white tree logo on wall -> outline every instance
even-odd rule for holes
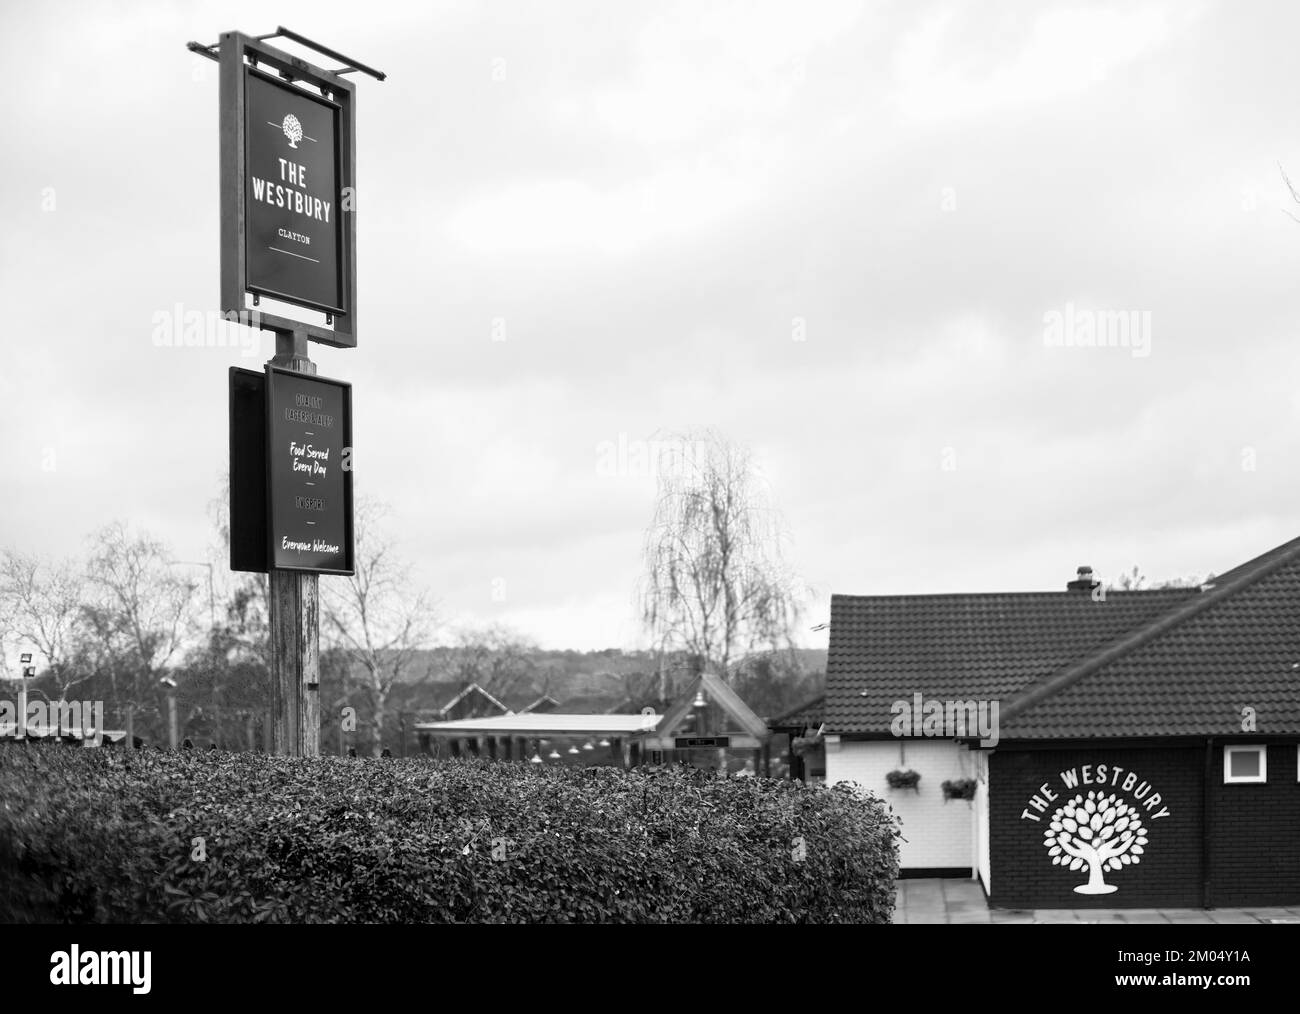
[[[1139,863],[1148,841],[1146,829],[1138,812],[1115,795],[1089,790],[1086,799],[1081,793],[1056,810],[1044,835],[1044,845],[1049,851],[1054,865],[1068,866],[1071,871],[1081,870],[1087,864],[1089,881],[1072,889],[1077,893],[1092,895],[1108,894],[1117,891],[1119,887],[1105,883],[1104,870],[1118,871],[1125,866]]]
[[[282,127],[284,133],[290,144],[291,148],[298,148],[298,142],[302,140],[304,135],[300,122],[296,116],[291,113],[284,117]]]

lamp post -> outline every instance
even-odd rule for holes
[[[16,717],[15,735],[25,739],[27,734],[27,715],[28,679],[35,675],[35,666],[31,665],[32,653],[22,653],[20,657],[21,673],[21,679],[18,697],[18,713]]]
[[[208,581],[210,624],[207,642],[212,678],[213,704],[215,716],[214,729],[215,738],[220,738],[222,733],[222,716],[219,703],[217,679],[218,674],[212,637],[212,633],[216,628],[215,613],[214,572],[213,564],[208,561],[195,561],[173,560],[170,564],[200,567],[206,567],[208,571]],[[176,704],[174,694],[176,683],[163,680],[164,684],[168,685],[172,688],[169,692],[169,716],[170,726],[169,737],[171,748],[175,750],[177,743],[175,711]]]
[[[168,729],[169,745],[172,750],[177,749],[178,739],[178,730],[175,691],[177,684],[172,677],[164,677],[158,682],[167,689],[168,703]]]

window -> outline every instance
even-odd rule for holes
[[[1267,781],[1267,748],[1262,746],[1230,746],[1224,748],[1224,784],[1241,783],[1262,783]]]

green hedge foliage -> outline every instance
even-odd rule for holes
[[[891,921],[898,864],[898,824],[882,802],[853,786],[823,788],[759,778],[720,779],[692,769],[551,768],[470,760],[289,759],[258,754],[99,750],[0,744],[0,920],[9,922],[572,923],[880,923]]]

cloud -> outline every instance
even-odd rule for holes
[[[1102,84],[1129,65],[1153,54],[1169,40],[1173,10],[1167,6],[1030,8],[1031,14],[1022,17],[1023,7],[1012,9],[949,5],[924,15],[919,25],[902,38],[895,58],[896,105],[904,119],[931,125],[957,121],[968,127],[981,118],[1059,102]]]
[[[1187,4],[1079,5],[689,4],[635,8],[589,2],[422,8],[358,22],[349,5],[323,2],[286,11],[284,21],[390,72],[385,84],[359,78],[361,343],[356,350],[314,350],[322,374],[354,382],[359,488],[388,500],[404,550],[451,616],[509,619],[547,645],[601,647],[636,638],[632,593],[655,490],[651,476],[599,474],[595,447],[704,423],[752,445],[790,526],[790,562],[823,593],[1055,588],[1083,561],[1108,574],[1137,561],[1151,576],[1223,568],[1294,535],[1300,401],[1295,394],[1294,267],[1300,244],[1275,163],[1298,166],[1289,77],[1297,14],[1283,5],[1246,20],[1230,8]],[[205,511],[226,463],[226,368],[261,364],[232,349],[158,349],[150,341],[155,312],[213,306],[218,290],[216,81],[182,42],[258,21],[198,8],[122,19],[91,4],[26,8],[0,47],[14,80],[33,83],[0,110],[10,147],[0,202],[0,288],[12,337],[0,352],[0,426],[11,461],[0,498],[0,543],[74,549],[102,520],[119,515],[166,538],[180,558],[197,558],[212,539]],[[1066,306],[1152,311],[1152,354],[1043,347],[1043,314]],[[107,51],[129,36],[133,59],[91,61],[74,79],[59,58],[95,38]],[[44,187],[57,188],[57,211],[42,210]],[[57,448],[57,471],[42,469],[44,448]]]
[[[707,229],[755,202],[759,188],[716,165],[679,165],[647,178],[633,180],[622,186],[603,190],[577,179],[508,184],[499,191],[473,198],[450,215],[445,227],[449,240],[476,254],[593,257],[642,251],[668,238],[683,238]]]
[[[807,63],[820,49],[841,39],[863,15],[863,3],[830,0],[797,9],[781,2],[697,4],[677,3],[661,8],[639,34],[629,80],[597,92],[592,102],[598,120],[612,131],[629,135],[648,148],[697,140],[709,145],[741,126],[780,119],[789,112],[808,71]]]

